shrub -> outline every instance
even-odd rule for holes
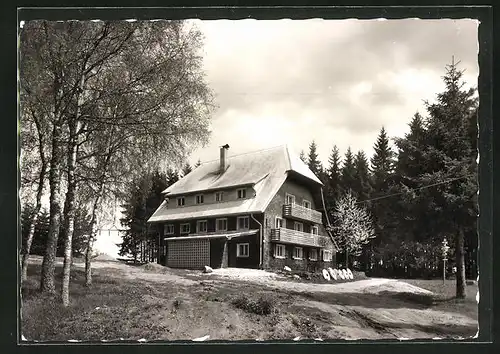
[[[248,298],[244,295],[240,295],[235,299],[231,302],[234,306],[247,312],[256,314],[261,315],[268,315],[276,312],[275,300],[271,298],[265,298],[261,296],[257,301]]]

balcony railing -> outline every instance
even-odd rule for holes
[[[275,229],[271,229],[271,241],[275,241],[283,243],[295,244],[304,246],[317,247],[323,247],[327,246],[328,242],[328,237],[317,235],[312,234],[285,228],[277,228]]]
[[[318,211],[295,204],[284,204],[283,207],[283,217],[293,218],[314,223],[318,224],[322,224],[322,214]]]

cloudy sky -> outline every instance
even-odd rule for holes
[[[321,20],[283,20],[265,21],[248,19],[242,20],[192,21],[205,35],[204,62],[208,82],[216,94],[219,107],[212,119],[212,136],[210,144],[192,153],[191,162],[218,159],[218,146],[229,143],[230,155],[288,143],[297,153],[307,149],[312,140],[316,141],[321,159],[325,165],[334,143],[343,154],[349,145],[355,151],[362,149],[369,155],[379,130],[383,125],[391,136],[402,136],[407,130],[407,124],[417,110],[424,114],[423,99],[433,100],[443,88],[441,77],[444,73],[445,65],[451,62],[453,56],[460,61],[460,68],[465,70],[464,78],[472,87],[477,85],[478,22],[474,20]]]

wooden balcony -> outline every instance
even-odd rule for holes
[[[300,205],[296,204],[284,204],[283,207],[283,216],[287,218],[291,218],[303,221],[311,222],[317,224],[322,224],[322,213],[312,209],[304,207]]]
[[[279,228],[275,229],[271,229],[271,241],[274,241],[284,243],[293,244],[312,247],[325,247],[328,243],[328,237],[307,233],[285,228]]]

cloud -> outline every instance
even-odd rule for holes
[[[193,155],[193,161],[217,158],[217,146],[229,142],[234,153],[272,146],[287,142],[297,150],[306,149],[313,138],[317,142],[320,155],[325,164],[334,143],[343,151],[350,145],[354,151],[362,149],[371,155],[371,148],[381,127],[385,127],[390,135],[401,135],[406,131],[408,122],[417,110],[424,114],[423,100],[432,100],[443,87],[441,77],[453,56],[460,61],[460,68],[466,69],[465,78],[471,85],[476,85],[478,72],[477,53],[477,20],[420,20],[416,19],[379,21],[369,20],[315,20],[283,20],[267,21],[249,20],[193,21],[205,35],[204,62],[208,82],[216,93],[220,109],[214,115],[212,125],[213,134],[212,143],[204,150],[198,150]]]

